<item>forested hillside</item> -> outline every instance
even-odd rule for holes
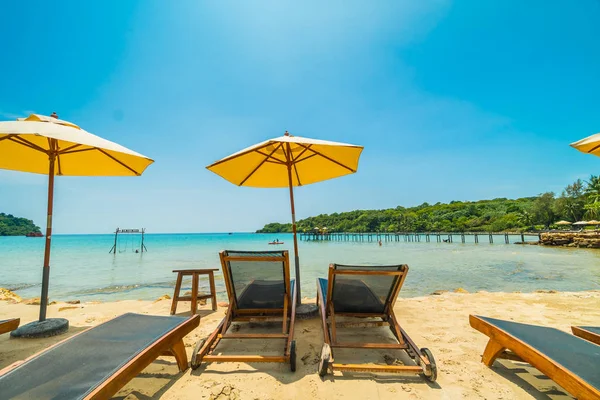
[[[463,232],[476,231],[520,231],[552,227],[559,219],[574,222],[584,219],[600,219],[600,178],[592,175],[588,181],[578,180],[565,188],[559,196],[551,192],[543,193],[536,197],[513,199],[500,198],[491,200],[469,201],[453,201],[448,204],[438,203],[432,205],[425,203],[415,207],[402,207],[380,210],[364,210],[320,215],[304,219],[297,222],[299,232],[325,228],[330,232],[385,232],[408,231],[416,232],[431,231]],[[256,232],[262,233],[291,232],[291,223],[271,223]]]
[[[25,235],[31,232],[41,232],[39,227],[35,225],[33,221],[25,218],[15,217],[10,214],[0,213],[0,236],[16,236]]]

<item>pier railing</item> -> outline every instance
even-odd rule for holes
[[[481,239],[490,243],[494,243],[494,237],[503,239],[504,243],[509,244],[513,238],[513,243],[523,243],[527,242],[526,238],[535,237],[535,242],[539,241],[540,237],[540,233],[536,232],[367,232],[363,233],[347,232],[330,232],[324,233],[302,232],[298,234],[301,241],[345,241],[364,242],[389,241],[398,242],[402,241],[407,242],[429,242],[433,241],[438,242],[447,242],[452,243],[458,241],[466,243],[466,237],[473,237],[475,243],[479,243]]]

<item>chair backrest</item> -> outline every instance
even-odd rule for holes
[[[368,265],[358,266],[352,265],[330,264],[329,276],[330,286],[327,300],[328,304],[333,304],[334,312],[339,313],[376,314],[387,314],[394,304],[408,272],[408,265]]]
[[[285,298],[291,299],[289,264],[289,256],[288,251],[239,251],[225,250],[220,252],[221,262],[229,299],[236,309],[283,309]]]

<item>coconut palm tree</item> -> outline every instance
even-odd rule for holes
[[[592,175],[588,181],[586,181],[587,185],[585,189],[585,193],[587,200],[585,208],[589,217],[598,218],[600,211],[600,177]]]
[[[585,193],[588,197],[588,204],[591,202],[600,202],[600,176],[594,176],[593,174],[587,182],[586,180],[587,186],[585,189]]]

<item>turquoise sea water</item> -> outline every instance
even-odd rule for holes
[[[386,242],[380,247],[374,242],[300,242],[302,297],[315,297],[315,278],[325,277],[328,266],[332,262],[349,264],[406,263],[411,268],[400,296],[419,296],[441,289],[450,290],[461,287],[469,291],[522,291],[547,290],[572,291],[600,289],[600,250],[556,248],[524,245],[504,244],[503,237],[497,237],[494,244],[482,243],[466,243]],[[139,246],[139,237],[122,235],[116,254],[108,254],[114,239],[114,235],[53,235],[49,297],[54,300],[79,299],[83,301],[104,301],[122,299],[154,299],[164,294],[172,295],[175,278],[172,269],[193,268],[220,268],[218,253],[221,249],[240,250],[287,249],[293,254],[291,234],[268,235],[245,233],[226,234],[146,234],[147,253],[134,253],[132,246]],[[39,297],[43,254],[44,238],[0,237],[0,286],[14,290],[23,297]],[[226,298],[220,271],[215,278],[220,299]],[[271,246],[266,243],[276,238],[286,243],[280,246]],[[184,289],[190,288],[190,282],[184,282]]]

